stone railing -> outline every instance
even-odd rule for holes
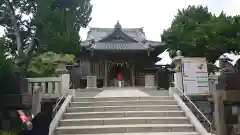
[[[212,124],[204,114],[191,99],[180,90],[178,88],[170,87],[169,90],[169,94],[176,100],[178,104],[185,113],[185,114],[189,119],[191,124],[193,124],[197,132],[201,135],[215,135],[213,134],[212,133]],[[200,117],[204,120],[204,122],[200,121],[199,117],[197,116],[195,112],[197,112]],[[205,122],[206,124],[204,125]]]
[[[49,128],[49,134],[47,135],[55,135],[55,130],[59,124],[59,122],[62,118],[67,109],[67,108],[72,100],[74,99],[76,95],[75,94],[74,95],[75,91],[73,88],[71,92],[70,90],[68,95],[62,104],[60,108],[57,112],[52,121]]]
[[[33,93],[34,89],[34,87],[39,86],[41,90],[42,95],[43,93],[43,98],[56,98],[60,97],[66,93],[67,91],[68,93],[68,88],[70,83],[70,79],[69,74],[62,74],[58,77],[47,77],[31,78],[27,78],[28,80],[28,93]]]
[[[61,95],[61,91],[60,88],[61,90],[60,86],[61,87],[60,83],[61,81],[59,77],[44,77],[40,78],[27,78],[28,80],[28,93],[34,93],[34,87],[39,86],[40,86],[41,90],[41,92],[45,95],[50,95],[59,96]]]

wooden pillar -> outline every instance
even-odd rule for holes
[[[132,85],[134,88],[135,84],[135,66],[136,65],[132,64],[131,77],[132,75]]]
[[[104,74],[104,87],[107,87],[107,80],[108,76],[107,78],[108,74],[108,69],[107,60],[105,60],[104,63],[104,71],[105,69]]]
[[[94,68],[94,64],[92,56],[90,58],[90,75],[93,76],[94,74],[94,70],[93,72]]]
[[[158,89],[159,85],[158,87],[159,83],[158,85],[159,82],[159,71],[157,70],[155,74],[156,79],[155,80],[155,84]]]

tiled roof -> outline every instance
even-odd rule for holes
[[[89,29],[88,35],[86,40],[94,39],[96,42],[104,38],[109,35],[113,32],[114,28],[90,28],[90,31]],[[138,41],[142,41],[146,39],[145,34],[141,32],[143,28],[122,28],[122,30],[124,33],[128,35],[134,39]]]
[[[151,47],[163,46],[166,44],[163,42],[156,41],[146,40],[146,44],[153,46]]]
[[[145,44],[137,43],[117,42],[98,42],[96,43],[94,44],[96,45],[91,46],[95,49],[93,50],[144,50],[148,49],[148,46],[145,46]]]
[[[143,28],[121,28],[121,26],[118,21],[118,23],[115,25],[115,28],[90,28],[86,41],[83,41],[83,46],[87,48],[89,48],[89,47],[95,50],[146,50],[150,48],[148,47],[154,47],[166,45],[161,42],[147,40],[145,34],[143,30]],[[116,36],[117,34],[118,33],[128,39],[127,41],[118,41],[110,40],[112,41],[106,40],[104,39],[106,39],[113,36],[113,35]],[[94,43],[90,43],[91,40],[94,40]],[[118,27],[116,27],[117,24]]]

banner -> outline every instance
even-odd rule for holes
[[[208,94],[209,92],[208,76],[207,67],[207,63],[205,58],[184,58],[186,57],[182,58],[182,64],[185,65],[181,67],[183,67],[182,73],[183,75],[183,79],[184,93],[187,94],[194,94],[192,95],[199,94]]]

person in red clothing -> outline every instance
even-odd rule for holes
[[[121,86],[122,84],[122,73],[120,71],[117,75],[118,87],[123,87]]]

